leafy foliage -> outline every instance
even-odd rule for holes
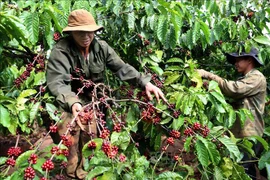
[[[218,179],[248,179],[242,167],[237,164],[241,159],[240,147],[253,154],[252,147],[248,140],[261,142],[265,150],[259,161],[259,169],[266,168],[269,175],[269,142],[259,137],[248,139],[242,143],[231,134],[229,130],[238,117],[243,124],[245,120],[251,113],[245,109],[235,111],[214,81],[203,81],[195,70],[197,68],[204,68],[215,72],[225,78],[234,78],[232,67],[225,60],[224,53],[238,50],[249,49],[254,46],[260,49],[260,57],[265,65],[261,70],[269,78],[269,58],[270,53],[269,26],[269,2],[265,0],[258,2],[245,0],[240,3],[236,1],[166,1],[162,0],[152,1],[93,1],[36,1],[21,1],[0,2],[0,37],[2,41],[0,45],[0,134],[29,134],[35,131],[33,124],[44,125],[42,114],[47,114],[53,122],[58,122],[61,118],[57,108],[54,104],[55,100],[46,89],[45,65],[51,49],[55,43],[53,39],[67,24],[68,15],[70,11],[81,8],[90,11],[94,16],[98,24],[105,27],[104,32],[96,34],[98,38],[105,39],[117,52],[123,60],[131,64],[141,71],[156,74],[151,80],[164,91],[170,104],[154,102],[156,117],[161,118],[159,123],[147,122],[141,114],[145,111],[137,101],[120,101],[121,108],[114,107],[113,111],[125,117],[125,128],[119,132],[110,133],[110,142],[115,146],[119,147],[119,151],[124,154],[127,160],[121,163],[117,158],[110,160],[102,150],[103,140],[99,138],[93,139],[97,146],[95,150],[90,150],[87,143],[83,148],[83,156],[88,159],[85,165],[89,179],[98,176],[105,179],[109,177],[128,179],[134,178],[141,179],[153,178],[160,179],[182,179],[195,178],[194,169],[199,170],[199,178]],[[181,133],[180,141],[185,140],[183,150],[196,156],[195,161],[199,164],[191,166],[178,159],[170,170],[159,173],[164,157],[164,151],[152,162],[150,157],[146,157],[142,155],[145,149],[157,151],[161,150],[162,138],[168,139],[169,134],[173,129]],[[16,168],[21,168],[7,178],[14,179],[22,176],[24,168],[28,167],[27,160],[34,150],[29,150],[19,156],[16,161]],[[149,144],[147,148],[137,148],[130,134],[142,135]],[[33,167],[39,173],[35,176],[46,174],[40,167],[47,160],[41,157]],[[123,83],[110,76],[107,80],[114,89],[118,89]],[[8,158],[0,157],[0,165],[4,164]],[[199,123],[201,128],[194,130],[194,123]],[[266,128],[264,137],[269,137],[269,128]],[[265,116],[267,127],[270,123],[269,116]],[[132,99],[141,91],[136,89]],[[111,122],[109,129],[113,130],[113,121],[109,118]]]

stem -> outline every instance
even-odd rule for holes
[[[152,180],[154,175],[155,169],[156,167],[158,162],[160,161],[162,157],[165,152],[166,151],[162,151],[161,155],[160,156],[156,162],[153,168],[152,173]],[[166,150],[168,148],[169,144],[166,146]]]

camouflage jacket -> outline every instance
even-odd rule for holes
[[[89,48],[89,55],[86,61],[82,55],[77,47],[75,43],[71,37],[66,37],[59,41],[53,48],[50,55],[47,67],[46,77],[47,79],[47,84],[50,91],[56,98],[57,101],[61,108],[70,111],[71,107],[74,103],[78,102],[82,103],[82,95],[77,99],[76,92],[77,94],[77,89],[83,87],[79,80],[78,82],[71,81],[71,76],[79,77],[83,75],[85,79],[89,79],[96,83],[104,81],[104,77],[106,68],[108,68],[118,77],[122,80],[126,81],[135,82],[143,88],[151,79],[150,75],[145,76],[140,73],[133,67],[128,64],[124,63],[112,48],[104,41],[94,39],[91,44]],[[82,72],[79,72],[78,68],[82,70]],[[86,93],[89,95],[90,93]]]
[[[222,91],[226,96],[231,97],[236,100],[237,104],[235,107],[236,109],[243,108],[250,110],[254,117],[254,120],[246,119],[244,126],[242,127],[239,119],[237,119],[231,130],[236,137],[246,137],[254,135],[262,136],[264,129],[264,122],[263,117],[265,104],[266,92],[267,82],[266,84],[266,79],[262,73],[255,69],[253,69],[244,76],[240,78],[236,81],[229,81],[225,79],[219,82],[219,86]]]

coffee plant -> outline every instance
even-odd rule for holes
[[[261,51],[259,55],[265,66],[259,68],[269,82],[270,32],[270,3],[266,0],[225,0],[213,1],[203,0],[199,1],[141,0],[132,1],[108,0],[82,0],[48,1],[26,0],[0,1],[0,60],[0,136],[12,135],[16,137],[16,141],[0,159],[0,177],[7,180],[14,179],[65,179],[65,170],[69,153],[69,147],[72,143],[73,128],[77,122],[75,116],[66,133],[62,135],[60,143],[41,148],[46,138],[57,132],[57,125],[61,120],[62,113],[55,104],[55,99],[47,89],[45,74],[47,60],[54,44],[63,36],[62,29],[66,26],[69,13],[76,9],[85,9],[93,14],[98,24],[104,26],[103,32],[96,33],[96,37],[107,41],[116,51],[124,61],[132,65],[141,72],[153,74],[151,82],[164,91],[168,102],[149,101],[144,90],[130,83],[120,81],[108,70],[105,82],[96,84],[84,78],[77,68],[78,77],[71,77],[72,81],[76,81],[82,85],[77,92],[78,96],[86,88],[93,87],[92,100],[78,115],[89,125],[94,117],[98,125],[98,138],[89,134],[91,140],[83,146],[82,150],[85,160],[84,167],[88,174],[85,179],[250,179],[241,165],[244,151],[253,156],[252,143],[258,141],[265,147],[262,155],[256,159],[259,170],[267,172],[266,178],[270,179],[270,160],[269,139],[270,133],[269,102],[267,97],[265,120],[266,127],[263,137],[255,136],[241,139],[235,138],[229,129],[238,117],[243,123],[247,117],[253,117],[247,109],[234,110],[230,103],[230,99],[223,96],[216,82],[203,80],[194,69],[203,68],[229,79],[235,79],[234,67],[227,62],[224,53],[256,47]],[[37,134],[41,139],[33,144],[29,141],[29,149],[24,149],[19,146],[21,139],[27,139],[32,134]],[[41,128],[46,126],[47,130],[40,133]],[[106,107],[106,112],[102,111],[99,107]]]

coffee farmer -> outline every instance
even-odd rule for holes
[[[255,68],[264,65],[259,58],[257,49],[253,48],[249,52],[235,53],[226,54],[227,59],[229,63],[234,64],[237,71],[243,75],[243,76],[234,81],[230,80],[224,79],[214,74],[209,72],[202,69],[197,70],[200,75],[204,78],[216,81],[218,84],[223,94],[234,99],[235,100],[234,107],[236,109],[245,108],[251,111],[254,117],[254,120],[247,118],[243,126],[242,127],[239,119],[237,119],[231,130],[235,137],[240,138],[252,136],[262,136],[264,129],[264,122],[263,117],[265,104],[266,92],[267,82],[266,84],[266,79],[262,73]],[[252,177],[254,177],[254,169],[248,166],[253,166],[250,164],[246,164],[247,169],[247,173]],[[259,151],[260,146],[255,144],[254,151]]]
[[[97,25],[92,15],[87,10],[76,10],[71,12],[68,18],[68,25],[62,31],[70,35],[60,40],[52,49],[48,63],[47,70],[47,81],[50,92],[54,95],[59,106],[65,112],[61,122],[58,126],[58,134],[61,135],[66,132],[68,123],[80,112],[85,104],[91,100],[89,92],[85,92],[77,97],[76,95],[78,86],[76,82],[71,81],[71,77],[78,67],[81,69],[85,75],[84,79],[88,79],[96,83],[103,82],[105,70],[107,68],[111,70],[120,80],[135,82],[142,88],[144,88],[149,99],[152,100],[151,94],[154,94],[158,101],[160,98],[165,101],[166,100],[161,90],[150,82],[151,78],[151,75],[144,75],[138,72],[135,68],[124,62],[121,59],[111,47],[104,41],[100,40],[95,37],[95,32],[104,28]],[[76,125],[74,129],[77,133],[72,136],[72,144],[69,148],[70,154],[68,157],[68,163],[66,171],[68,176],[74,178],[83,179],[87,174],[83,169],[83,161],[81,157],[81,147],[83,143],[82,132],[80,128],[81,126]],[[91,133],[97,134],[96,123],[91,123]],[[53,137],[55,143],[59,143],[59,135],[58,138]]]

